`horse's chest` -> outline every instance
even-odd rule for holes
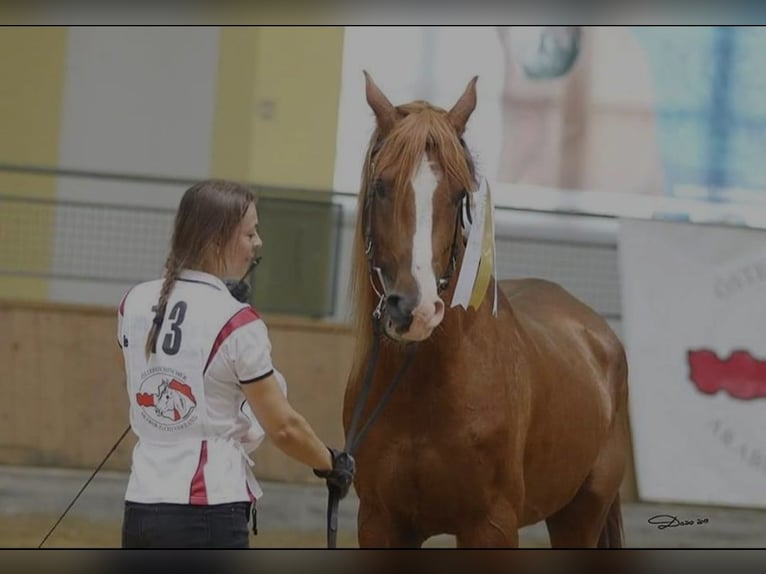
[[[503,457],[497,458],[497,450],[504,450],[508,435],[506,426],[496,417],[479,417],[461,425],[455,425],[440,432],[434,427],[426,428],[416,425],[407,436],[397,433],[389,436],[388,440],[378,444],[380,457],[376,465],[378,474],[373,480],[377,485],[378,496],[399,506],[407,513],[414,514],[440,515],[441,520],[449,520],[452,515],[460,516],[462,507],[475,508],[497,477],[498,473],[503,472],[502,463]]]
[[[428,530],[447,531],[468,514],[480,512],[488,506],[501,474],[507,471],[509,447],[513,433],[510,425],[514,419],[504,387],[461,377],[458,384],[409,385],[400,387],[382,416],[375,422],[357,455],[357,492],[361,498],[383,505],[387,510],[416,522]],[[446,378],[432,375],[430,380],[441,381]]]

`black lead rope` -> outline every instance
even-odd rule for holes
[[[114,445],[101,462],[96,468],[80,490],[42,540],[38,546],[38,549],[40,549],[78,499],[96,475],[130,430],[130,426],[128,426]]]
[[[389,400],[394,390],[398,385],[411,362],[416,348],[417,343],[408,343],[405,359],[365,424],[357,433],[363,408],[366,403],[379,354],[381,332],[380,327],[380,312],[378,308],[373,315],[373,345],[360,392],[357,399],[345,443],[344,452],[353,454],[366,435],[373,422],[380,414]],[[328,490],[327,531],[327,548],[336,548],[339,498],[337,490],[331,487]]]

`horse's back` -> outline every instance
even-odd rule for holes
[[[523,310],[525,315],[534,316],[546,310],[558,309],[594,317],[600,317],[595,311],[573,295],[559,284],[545,279],[535,278],[499,280],[498,287],[509,300],[516,311]],[[544,302],[544,306],[539,305]]]
[[[509,301],[519,324],[532,331],[542,330],[550,336],[557,330],[562,331],[566,329],[586,330],[604,346],[603,352],[622,354],[623,350],[622,344],[605,319],[598,313],[557,283],[539,278],[527,278],[498,281],[498,287]]]

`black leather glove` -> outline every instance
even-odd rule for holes
[[[239,301],[245,303],[249,302],[251,291],[250,285],[246,281],[225,280],[224,282],[227,288],[233,297]]]
[[[319,477],[325,479],[328,489],[335,489],[340,499],[344,498],[347,495],[353,481],[355,473],[355,461],[352,455],[346,452],[342,452],[330,447],[328,447],[332,457],[332,470],[320,470],[314,469],[314,474]]]

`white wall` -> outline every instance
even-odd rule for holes
[[[210,171],[211,143],[215,106],[219,29],[215,27],[201,28],[140,28],[72,27],[70,31],[60,141],[60,168],[198,179],[207,177]],[[148,238],[140,224],[148,217],[163,217],[147,214],[143,217],[130,214],[130,221],[109,214],[110,220],[73,209],[59,208],[57,216],[53,268],[56,273],[79,274],[92,265],[101,270],[110,265],[148,265],[141,252],[141,241],[167,242],[169,230],[155,229]],[[175,208],[186,186],[153,185],[67,177],[58,179],[58,199]],[[51,282],[51,300],[113,305],[127,285],[56,280]],[[104,225],[114,227],[114,232],[105,243],[95,245],[89,239]],[[133,249],[133,258],[124,249]]]
[[[473,76],[480,76],[477,84],[478,106],[470,120],[465,135],[466,143],[476,156],[479,170],[491,180],[495,177],[502,141],[500,96],[503,82],[503,56],[500,42],[494,27],[347,27],[345,33],[334,186],[337,191],[357,192],[365,153],[374,125],[374,117],[366,102],[363,70],[367,70],[392,103],[397,105],[417,99],[425,99],[438,106],[448,109],[455,103]]]

